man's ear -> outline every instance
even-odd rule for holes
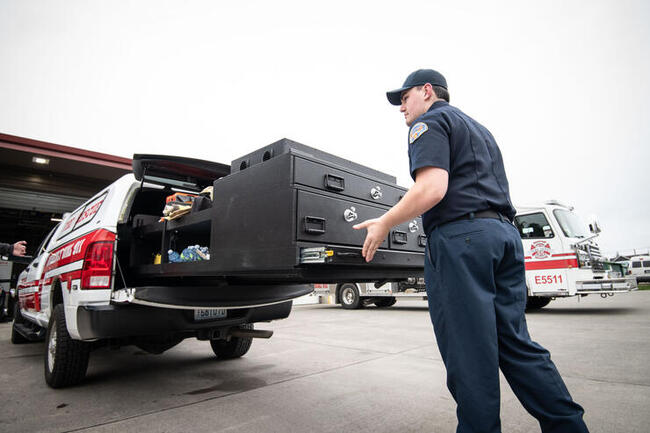
[[[426,83],[424,86],[425,94],[425,99],[428,99],[434,96],[435,96],[432,85],[430,83]]]

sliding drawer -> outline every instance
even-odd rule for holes
[[[424,252],[426,243],[426,236],[422,227],[422,222],[420,217],[411,221],[404,223],[392,228],[389,234],[389,244],[391,249],[398,250],[420,252]]]
[[[295,157],[294,162],[294,183],[300,184],[346,196],[388,206],[394,206],[406,192],[394,186],[373,180],[308,160]]]
[[[299,190],[297,204],[297,240],[332,244],[362,246],[366,236],[367,230],[353,230],[353,225],[371,218],[377,218],[385,213],[384,209],[359,204],[340,199]],[[388,238],[381,244],[381,248],[389,248]]]

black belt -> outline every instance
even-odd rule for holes
[[[485,218],[498,219],[502,221],[509,221],[509,219],[498,212],[490,209],[476,212],[471,212],[469,213],[448,221],[446,221],[440,225],[458,221],[465,220],[471,220],[475,218]]]

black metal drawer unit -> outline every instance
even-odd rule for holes
[[[210,261],[197,263],[181,263],[140,266],[140,275],[175,276],[204,276],[225,277],[232,281],[253,281],[301,283],[394,280],[421,275],[423,270],[425,238],[420,218],[393,229],[376,254],[374,260],[368,264],[361,256],[361,248],[366,234],[366,230],[353,230],[352,225],[367,219],[378,217],[401,199],[406,190],[396,185],[394,177],[287,139],[286,138],[233,161],[230,174],[214,181],[212,208],[181,219],[173,224],[175,234],[182,237],[185,218],[195,226],[209,224]]]

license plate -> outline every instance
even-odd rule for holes
[[[220,318],[225,318],[227,315],[227,309],[195,309],[194,312],[194,320],[210,320]]]

